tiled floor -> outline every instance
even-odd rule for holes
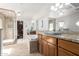
[[[29,41],[28,40],[20,39],[19,39],[16,44],[14,44],[3,46],[2,52],[2,56],[42,56],[38,53],[34,53],[30,54],[29,51],[30,53],[29,48]]]

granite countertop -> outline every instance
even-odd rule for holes
[[[79,35],[75,35],[74,33],[74,35],[66,34],[63,34],[59,35],[53,35],[53,36],[61,39],[70,41],[74,42],[79,43]]]
[[[41,34],[49,36],[54,37],[65,40],[71,41],[77,43],[79,43],[79,34],[61,34],[59,35],[47,34],[43,32]]]

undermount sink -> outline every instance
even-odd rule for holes
[[[45,32],[45,34],[54,35],[61,35],[61,33],[59,32]]]

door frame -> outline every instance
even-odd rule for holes
[[[23,36],[22,40],[24,37],[24,21],[22,20],[17,20],[16,22],[16,26],[18,21],[22,21],[23,23]],[[19,39],[17,37],[18,33],[17,26],[16,27],[17,33],[16,38]]]

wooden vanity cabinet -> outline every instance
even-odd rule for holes
[[[76,55],[62,48],[58,47],[58,56],[74,56]]]
[[[39,51],[42,55],[47,56],[55,56],[56,54],[56,49],[57,51],[56,46],[56,38],[55,38],[48,36],[42,35],[41,37],[40,35],[38,36],[42,38],[39,38]]]
[[[46,35],[48,36],[41,34],[39,34],[38,37],[39,41],[38,39],[39,43],[39,51],[42,55],[47,56],[79,56],[79,43],[73,42],[68,40],[68,38],[66,41],[65,37],[63,40],[63,38],[59,38],[51,36]]]
[[[72,55],[77,56],[79,55],[79,44],[74,42],[68,41],[63,39],[59,39],[58,42],[58,46],[62,48],[60,49],[59,47],[58,50],[58,55],[61,55],[61,52],[60,53],[61,49],[63,53],[62,54],[63,55],[67,54],[65,55],[69,56],[71,56],[69,55],[74,56]]]
[[[49,52],[48,47],[48,43],[47,42],[43,40],[43,54],[44,56],[48,56],[48,50]]]
[[[44,40],[43,41],[43,55],[46,56],[56,56],[57,55],[56,52],[56,46],[52,44],[51,43]]]
[[[57,51],[56,46],[50,43],[48,43],[48,55],[51,56],[56,56],[57,55]]]
[[[57,47],[56,38],[55,37],[47,36],[46,39],[48,43],[48,56],[56,56],[57,54]]]
[[[41,54],[43,54],[43,47],[42,36],[41,34],[38,34],[38,49]]]

